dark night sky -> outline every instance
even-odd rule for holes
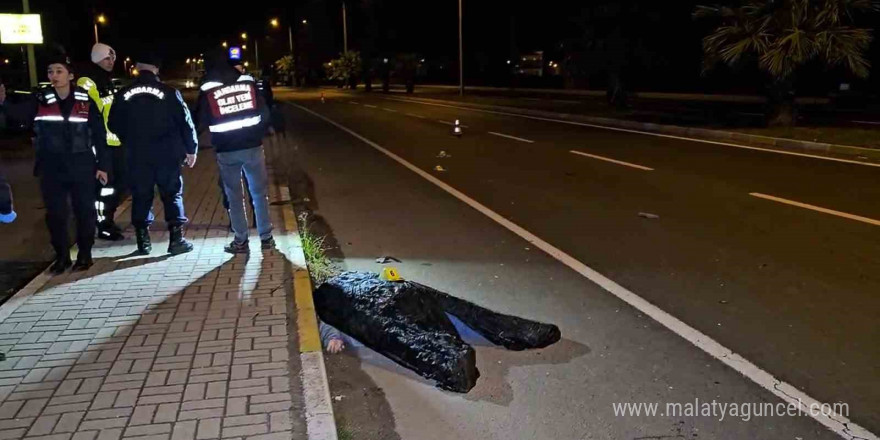
[[[342,52],[341,0],[248,0],[240,2],[162,0],[140,1],[106,0],[30,0],[32,10],[42,14],[46,43],[62,43],[74,59],[86,61],[93,39],[92,20],[96,11],[106,13],[109,23],[100,29],[101,39],[113,46],[122,57],[131,56],[144,47],[158,48],[165,59],[166,71],[182,65],[183,60],[217,46],[222,40],[239,41],[237,35],[243,31],[260,38],[262,64],[276,59],[288,51],[286,23],[294,22],[298,45],[318,64]],[[465,0],[465,35],[466,71],[469,77],[490,77],[503,61],[519,52],[545,49],[549,58],[558,57],[558,43],[583,35],[584,29],[577,23],[583,6],[610,0],[551,1],[519,0]],[[412,52],[437,62],[454,63],[457,57],[457,0],[348,0],[350,47],[375,56],[392,56],[397,53]],[[690,17],[694,4],[703,2],[684,0],[620,0],[621,5],[643,4],[648,12],[634,28],[645,32],[645,42],[657,55],[650,71],[635,73],[655,80],[649,87],[662,88],[667,78],[671,89],[699,79],[700,39],[706,30],[705,24],[694,22]],[[20,12],[21,0],[0,0],[0,12]],[[0,46],[0,56],[11,58],[14,64],[19,61],[18,46]],[[272,17],[280,18],[284,27],[278,30],[271,29],[267,21]],[[876,43],[871,56],[880,64]],[[310,22],[305,27],[300,22],[305,18]]]

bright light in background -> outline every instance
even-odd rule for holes
[[[244,40],[248,39],[247,38],[247,34],[248,33],[244,32],[241,34],[241,38]]]
[[[279,27],[279,21],[277,18],[273,18],[270,22],[271,26],[276,27],[276,28]]]
[[[307,20],[303,19],[305,20],[302,20],[302,24],[306,24],[308,23]]]
[[[228,43],[225,41],[222,42],[222,47],[226,48],[228,47]]]
[[[101,24],[106,24],[107,20],[104,14],[100,14],[97,18],[97,22]]]

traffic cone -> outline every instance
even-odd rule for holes
[[[321,102],[322,104],[325,103],[325,93],[323,92],[321,92]]]
[[[454,123],[453,134],[458,137],[459,137],[463,134],[462,129],[460,122],[460,120],[456,119]]]

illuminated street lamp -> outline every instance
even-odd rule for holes
[[[290,54],[293,54],[294,47],[293,45],[293,41],[292,24],[288,25],[288,29],[289,45]],[[280,20],[277,18],[272,18],[270,21],[270,25],[276,29],[280,27]]]
[[[241,35],[242,40],[247,40],[247,33],[245,32],[244,31]]]
[[[104,14],[100,14],[95,18],[94,27],[94,32],[96,44],[100,42],[99,41],[98,24],[105,25],[107,21],[106,17]]]
[[[228,43],[225,41],[222,42],[222,47],[226,48],[228,47]]]

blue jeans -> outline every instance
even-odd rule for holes
[[[268,181],[265,162],[264,147],[217,153],[217,160],[220,174],[226,196],[229,201],[229,216],[235,236],[235,242],[243,243],[248,240],[248,226],[242,184],[242,171],[247,181],[251,198],[253,202],[258,232],[262,241],[272,237],[273,226],[269,217],[268,200]]]

